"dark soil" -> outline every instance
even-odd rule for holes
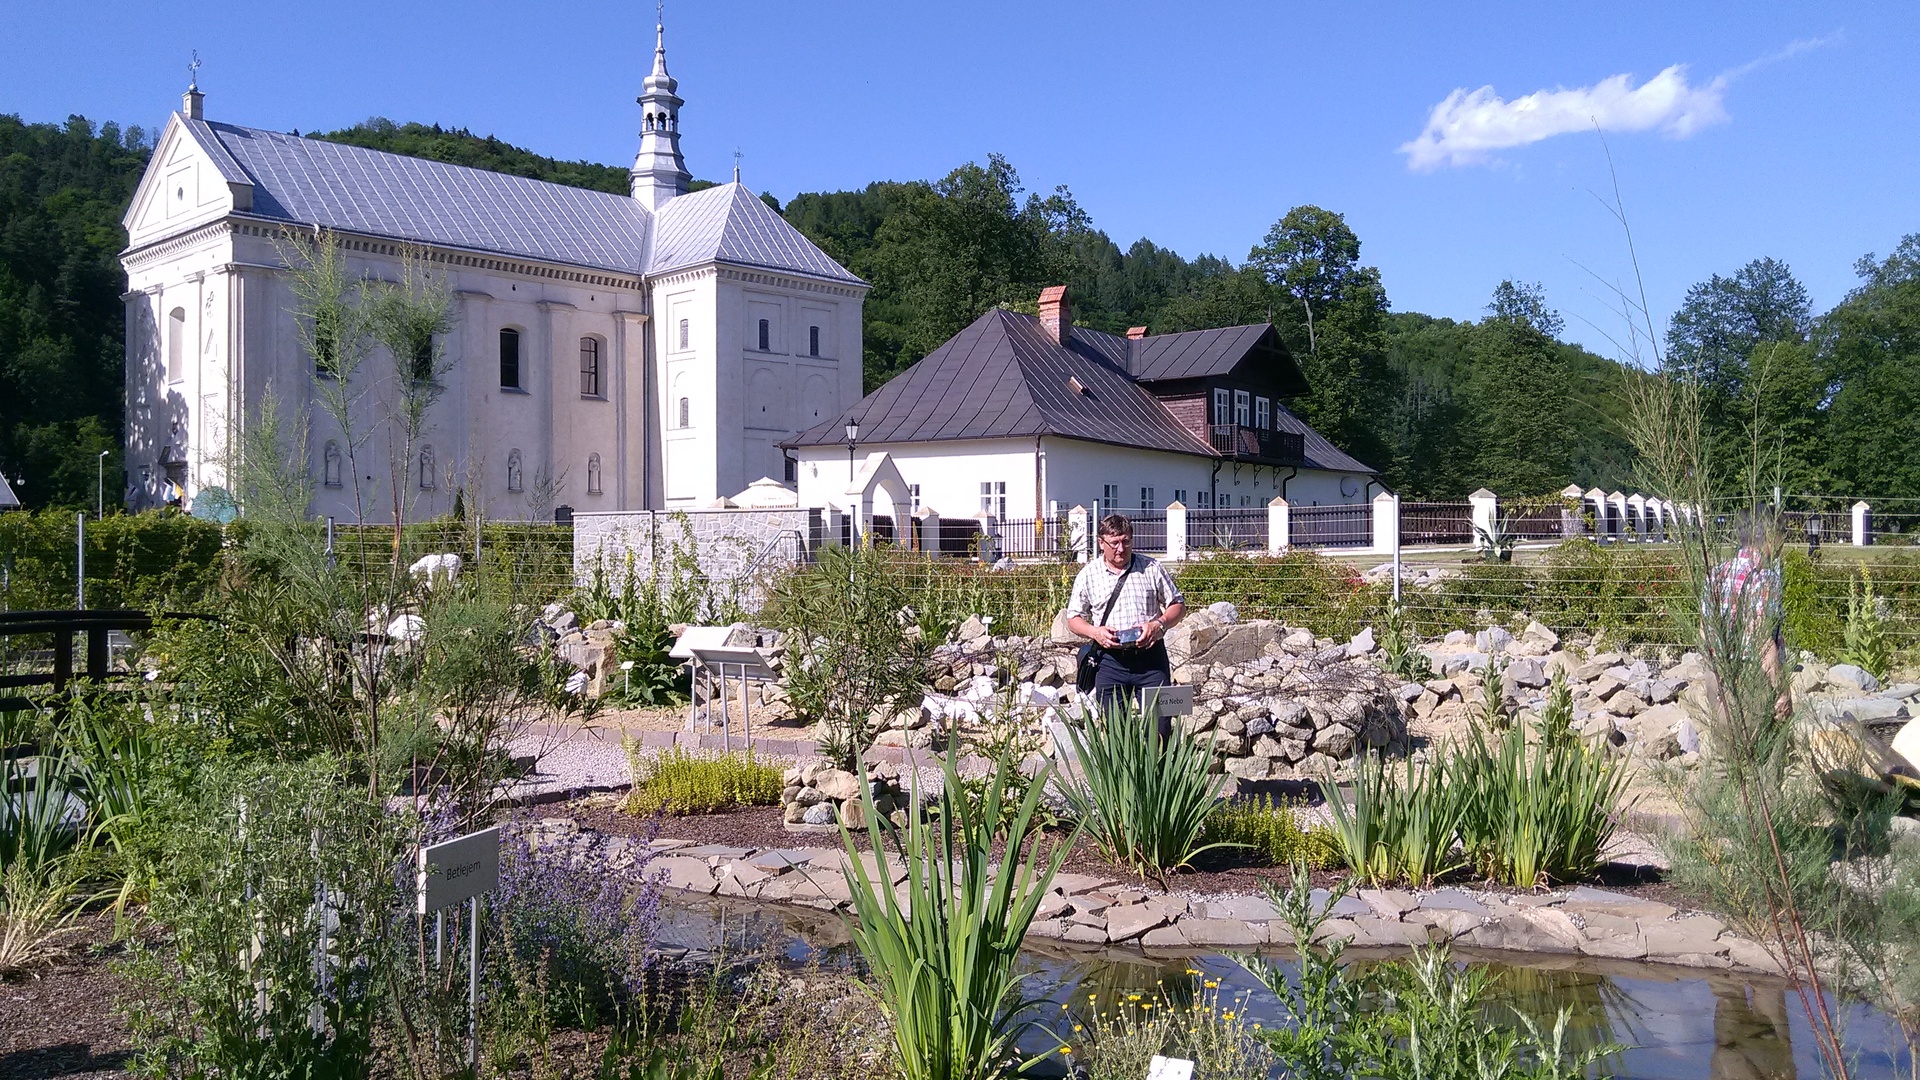
[[[711,814],[668,817],[657,822],[658,837],[697,843],[750,848],[838,847],[842,842],[837,831],[787,829],[778,806],[758,806]],[[1268,883],[1284,889],[1291,876],[1287,868],[1259,864],[1239,850],[1218,850],[1202,854],[1195,867],[1170,874],[1167,884],[1174,891],[1196,894],[1259,894]],[[1699,909],[1702,905],[1667,882],[1660,872],[1649,867],[1607,864],[1591,885],[1684,909]],[[599,804],[570,803],[550,808],[578,819],[582,826],[610,835],[646,837],[656,828],[653,820]],[[1063,865],[1064,872],[1132,882],[1157,889],[1158,883],[1103,858],[1089,836],[1080,836]],[[1520,894],[1526,890],[1491,884],[1468,876],[1456,876],[1445,883],[1483,891]],[[1318,870],[1313,873],[1313,885],[1328,888],[1348,878],[1346,870]],[[1048,829],[1040,839],[1046,851],[1065,837],[1063,831]],[[856,842],[862,850],[871,850],[866,832],[856,833]]]
[[[124,1077],[132,1052],[128,1028],[117,1007],[127,985],[110,967],[123,951],[112,939],[113,919],[102,914],[82,921],[82,932],[67,940],[68,954],[52,967],[0,982],[0,1080],[32,1080]]]

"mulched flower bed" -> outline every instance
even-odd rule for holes
[[[87,917],[80,924],[82,932],[68,940],[69,953],[52,968],[0,982],[0,1080],[38,1080],[53,1077],[70,1080],[124,1076],[133,1052],[127,1026],[117,1007],[127,985],[110,967],[124,950],[112,941],[113,921],[109,915]]]
[[[841,842],[839,832],[822,830],[792,831],[784,825],[780,807],[747,807],[720,813],[659,818],[657,836],[694,843],[752,848],[837,847]],[[1202,895],[1259,894],[1266,884],[1284,888],[1291,876],[1287,868],[1255,864],[1240,850],[1218,850],[1202,854],[1195,868],[1171,875],[1169,883],[1175,891]],[[553,805],[534,812],[544,816],[570,816],[586,827],[608,835],[647,837],[657,828],[654,819],[626,813],[600,799]],[[1698,909],[1703,905],[1687,897],[1651,868],[1608,864],[1592,885],[1685,909]],[[1082,834],[1062,866],[1064,872],[1121,880],[1142,881],[1136,874],[1103,858],[1090,838]],[[1529,890],[1492,885],[1463,874],[1446,882],[1482,892],[1521,893]],[[1321,870],[1313,873],[1314,885],[1328,888],[1349,876],[1345,871]],[[1061,830],[1046,830],[1040,843],[1057,844],[1065,835]],[[856,834],[856,842],[863,851],[871,848],[865,831]],[[1157,889],[1157,882],[1142,882]]]

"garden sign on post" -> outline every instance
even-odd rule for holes
[[[420,848],[417,899],[419,914],[435,914],[435,962],[440,963],[444,909],[466,901],[470,904],[469,971],[469,1021],[468,1064],[471,1069],[477,1064],[477,990],[480,949],[479,897],[499,885],[501,831],[496,827]]]

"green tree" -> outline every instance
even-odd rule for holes
[[[1359,270],[1360,241],[1344,220],[1344,216],[1309,204],[1293,208],[1268,231],[1261,245],[1253,249],[1247,262],[1301,306],[1306,318],[1309,353],[1318,353],[1315,319],[1324,315],[1326,309],[1347,293],[1349,281]]]
[[[1561,352],[1548,327],[1558,329],[1558,316],[1547,307],[1540,286],[1519,286],[1503,280],[1488,307],[1489,317],[1475,329],[1469,351],[1473,366],[1469,384],[1474,441],[1473,481],[1500,493],[1539,494],[1564,486],[1568,478],[1567,449],[1572,431],[1569,423],[1567,374]]]
[[[1920,457],[1913,452],[1920,443],[1920,234],[1908,234],[1885,260],[1862,258],[1855,267],[1863,282],[1821,321],[1819,346],[1825,372],[1835,387],[1829,412],[1827,435],[1832,467],[1847,495],[1868,498],[1920,498]]]

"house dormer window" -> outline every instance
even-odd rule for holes
[[[1233,423],[1243,427],[1250,426],[1250,410],[1251,396],[1248,392],[1236,390],[1233,394]]]
[[[1254,426],[1261,430],[1269,430],[1271,426],[1271,401],[1266,397],[1262,396],[1254,398]]]

